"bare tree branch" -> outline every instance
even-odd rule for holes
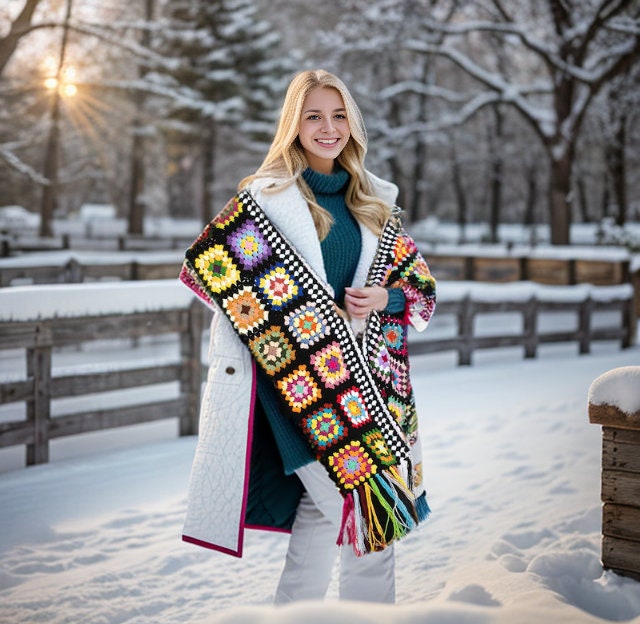
[[[21,38],[31,30],[31,20],[36,9],[41,0],[26,0],[26,3],[16,19],[12,23],[8,34],[4,37],[0,39],[0,76],[16,49]]]

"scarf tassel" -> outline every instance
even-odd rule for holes
[[[362,556],[368,553],[382,550],[394,541],[404,536],[429,514],[425,496],[416,500],[397,469],[393,466],[376,474],[348,494],[344,499],[341,529],[337,541],[338,545],[351,544],[356,555]]]
[[[416,509],[418,516],[419,521],[421,522],[426,520],[430,514],[431,510],[427,502],[426,493],[422,493],[416,500]]]

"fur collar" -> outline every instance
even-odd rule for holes
[[[267,178],[254,181],[249,189],[255,199],[279,230],[307,261],[320,279],[327,285],[327,278],[320,245],[309,209],[297,186],[293,184],[277,193],[270,193],[267,189],[277,181]],[[352,285],[356,287],[364,286],[370,266],[375,256],[378,244],[378,237],[365,226],[360,225],[362,240],[362,248]],[[367,172],[377,196],[391,206],[395,204],[398,192],[396,185]]]

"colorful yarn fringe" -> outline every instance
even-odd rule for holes
[[[418,511],[417,502],[404,480],[394,466],[373,477],[345,497],[340,533],[337,541],[338,545],[351,544],[357,556],[382,550],[392,542],[403,537],[428,515]],[[419,497],[426,503],[426,497]]]

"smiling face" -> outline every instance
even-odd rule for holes
[[[316,87],[308,93],[303,104],[298,137],[310,167],[320,173],[329,174],[333,171],[334,161],[346,146],[350,136],[350,129],[345,107],[340,93],[335,88]]]

